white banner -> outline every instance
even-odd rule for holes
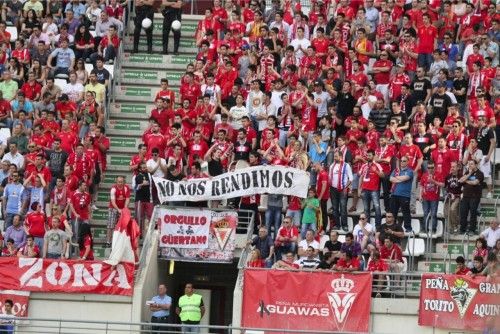
[[[160,230],[160,247],[205,249],[208,248],[210,223],[211,223],[211,211],[198,209],[194,210],[185,209],[181,210],[171,209],[162,209],[160,217],[161,221]]]
[[[306,198],[309,184],[309,174],[305,171],[294,168],[279,166],[255,166],[232,171],[212,178],[194,179],[176,182],[166,180],[162,178],[153,177],[156,186],[159,199],[161,203],[169,201],[199,201],[225,199],[266,193],[288,195]]]

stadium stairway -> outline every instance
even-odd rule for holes
[[[129,171],[129,164],[131,157],[137,153],[137,147],[141,142],[141,137],[148,124],[148,118],[154,106],[153,100],[160,85],[160,79],[165,78],[169,79],[169,87],[178,94],[181,76],[185,71],[186,66],[194,60],[197,51],[194,38],[196,26],[202,16],[190,15],[183,15],[181,34],[181,41],[178,56],[159,54],[162,50],[162,14],[155,14],[153,38],[153,54],[146,53],[145,35],[142,35],[138,54],[131,54],[133,43],[132,35],[134,27],[132,21],[129,21],[128,34],[124,39],[124,46],[125,52],[121,60],[122,64],[119,73],[115,73],[116,84],[114,90],[114,97],[108,107],[109,116],[106,126],[108,136],[110,140],[110,149],[107,156],[108,169],[98,191],[96,204],[99,209],[92,212],[92,216],[94,224],[94,251],[97,258],[103,258],[108,255],[109,249],[105,249],[106,226],[108,215],[109,191],[117,176],[121,175],[126,177],[126,184],[130,185],[133,177]],[[168,51],[172,53],[173,43],[173,37],[171,33]],[[132,211],[134,200],[132,196],[130,207]]]

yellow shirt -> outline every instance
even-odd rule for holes
[[[96,101],[98,103],[101,105],[103,104],[105,99],[106,89],[105,85],[98,83],[94,85],[90,83],[85,86],[85,92],[94,92]]]

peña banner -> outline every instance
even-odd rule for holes
[[[0,289],[38,292],[83,293],[125,295],[129,296],[133,294],[134,263],[121,263],[115,266],[95,261],[85,261],[85,262],[69,260],[64,261],[36,258],[20,258],[6,257],[0,259]]]
[[[304,198],[307,196],[307,191],[309,183],[309,177],[308,173],[302,170],[294,168],[279,166],[254,166],[236,170],[211,178],[192,179],[178,182],[169,181],[162,178],[153,177],[157,189],[158,197],[161,203],[172,201],[200,201],[225,199],[264,193],[291,195]]]
[[[13,303],[12,313],[16,317],[28,317],[28,308],[29,304],[30,292],[28,291],[1,290],[0,290],[0,314],[5,314],[5,301],[10,299]]]
[[[480,277],[473,278],[468,276],[460,275],[432,274],[422,274],[421,286],[419,314],[419,325],[441,328],[474,331],[483,331],[489,328],[499,328],[500,324],[500,280],[492,278]]]
[[[242,326],[253,328],[284,329],[311,331],[356,332],[368,332],[370,316],[372,281],[371,273],[352,274],[327,272],[292,272],[279,270],[245,269],[244,276],[242,318]]]
[[[235,235],[238,222],[238,214],[233,211],[220,212],[203,209],[173,209],[159,207],[157,225],[160,226],[160,244],[162,257],[179,261],[194,262],[217,262],[221,263],[232,262],[235,245]]]

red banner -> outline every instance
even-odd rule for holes
[[[285,329],[329,331],[368,332],[370,315],[372,278],[370,273],[355,274],[323,272],[293,272],[277,270],[267,270],[245,269],[244,276],[242,318],[242,326],[253,328]]]
[[[29,291],[22,291],[4,290],[0,290],[0,314],[5,314],[4,304],[6,300],[10,300],[14,303],[12,311],[15,317],[28,317],[28,309],[30,293]]]
[[[46,292],[77,293],[89,293],[102,294],[125,295],[130,296],[133,292],[134,265],[130,263],[123,263],[113,267],[105,263],[96,261],[77,261],[67,260],[63,261],[55,260],[32,258],[16,258],[6,257],[0,259],[0,289],[11,290]]]
[[[440,328],[479,331],[489,328],[499,328],[500,324],[500,280],[488,279],[485,277],[480,277],[472,278],[467,276],[436,274],[423,274],[421,284],[419,315],[419,325],[424,326],[430,326]]]

